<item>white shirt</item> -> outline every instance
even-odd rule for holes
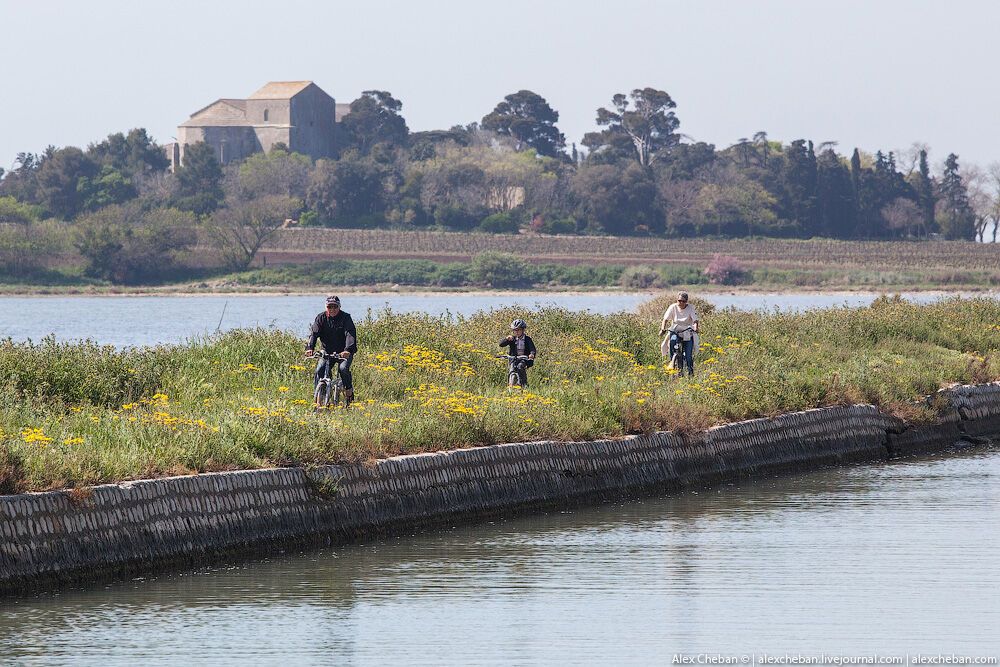
[[[692,304],[688,303],[685,308],[679,308],[677,303],[672,303],[667,309],[664,314],[661,328],[665,330],[668,329],[668,322],[672,321],[673,325],[669,328],[673,330],[680,330],[688,327],[692,327],[698,320],[697,314]]]

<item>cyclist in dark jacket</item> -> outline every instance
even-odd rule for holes
[[[310,329],[310,335],[306,348],[306,356],[313,356],[317,341],[322,341],[324,352],[340,356],[339,371],[345,390],[345,405],[349,404],[354,397],[352,374],[350,370],[354,355],[357,351],[357,332],[350,314],[341,310],[341,302],[338,296],[329,296],[326,300],[326,311],[317,315]],[[316,384],[328,371],[329,360],[324,357],[319,360],[315,374]]]
[[[499,347],[508,347],[510,356],[528,356],[527,360],[518,362],[510,361],[511,370],[516,369],[522,387],[528,387],[527,368],[533,366],[536,353],[536,348],[531,338],[526,335],[526,322],[521,319],[515,319],[511,325],[512,334],[500,340]]]

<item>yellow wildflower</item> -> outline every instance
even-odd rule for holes
[[[27,427],[21,430],[21,436],[26,443],[33,443],[46,444],[54,440],[50,437],[46,436],[42,428],[35,428]]]

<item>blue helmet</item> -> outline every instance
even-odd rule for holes
[[[522,319],[515,319],[511,324],[511,330],[522,329],[526,330],[527,326],[526,322]]]

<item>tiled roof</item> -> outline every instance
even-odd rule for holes
[[[252,95],[247,99],[272,99],[277,100],[290,99],[310,85],[312,81],[288,81],[286,82],[269,82]]]
[[[188,119],[177,127],[214,127],[235,126],[252,127],[252,124],[244,118],[224,118],[205,116]]]

